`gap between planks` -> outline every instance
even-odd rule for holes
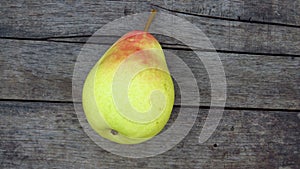
[[[177,50],[188,51],[194,51],[213,52],[221,53],[236,54],[255,55],[277,56],[285,56],[294,58],[295,57],[300,57],[300,54],[295,54],[277,53],[273,53],[253,52],[238,51],[230,50],[223,50],[199,49],[191,49],[183,45],[178,45],[163,43],[161,43],[163,49]],[[82,38],[88,38],[92,36],[93,35],[78,35],[76,36],[64,36],[56,37],[36,38],[31,38],[11,37],[0,37],[0,39],[14,40],[27,41],[34,41],[39,42],[37,41],[48,42],[66,43],[73,44],[90,44],[109,45],[113,45],[109,43],[92,43],[81,41],[70,41],[64,40],[62,39]]]
[[[57,104],[75,104],[73,103],[81,104],[81,102],[65,101],[47,100],[37,100],[19,99],[0,99],[0,102],[6,102],[27,103],[50,103]],[[300,112],[300,110],[296,109],[288,109],[270,108],[260,108],[242,107],[230,107],[226,106],[222,109],[226,110],[240,110],[259,111],[281,112]],[[185,105],[181,106],[181,105],[174,104],[174,107],[178,107],[176,108],[183,107],[188,107],[193,108],[198,107],[201,109],[208,109],[212,108],[209,106],[203,106]],[[223,108],[221,107],[212,107],[213,108],[217,109],[221,109]]]

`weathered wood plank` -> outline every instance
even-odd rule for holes
[[[105,24],[113,20],[129,14],[140,12],[150,11],[151,8],[148,2],[144,0],[140,1],[97,1],[97,2],[90,0],[86,1],[76,0],[77,1],[62,2],[52,1],[44,2],[26,1],[25,3],[22,1],[2,1],[0,7],[1,17],[0,21],[1,25],[0,28],[1,36],[18,37],[36,37],[40,38],[47,37],[82,35],[91,34]]]
[[[84,36],[91,35],[105,24],[128,14],[146,11],[154,7],[148,2],[130,2],[108,1],[98,3],[87,1],[83,2],[61,3],[34,3],[30,1],[26,3],[17,3],[13,2],[1,2],[0,37],[23,38],[46,38]],[[300,51],[300,32],[298,27],[290,27],[266,24],[251,23],[227,20],[222,20],[213,18],[201,17],[179,13],[173,13],[190,21],[202,30],[207,36],[217,50],[235,51],[239,51],[257,53],[269,53],[290,54],[299,55]],[[264,5],[259,5],[255,3],[249,3],[254,7],[257,5],[264,8]],[[241,7],[238,4],[244,1],[238,1],[237,7]],[[271,4],[266,2],[265,5],[269,7]],[[187,8],[183,4],[181,8]],[[298,12],[296,3],[295,10]]]
[[[196,17],[182,14],[177,14],[178,16],[183,17],[195,25],[203,31],[203,32],[209,39],[215,48],[216,50],[235,51],[254,53],[269,53],[286,54],[290,54],[299,55],[300,47],[300,33],[299,28],[282,27],[282,26],[263,24],[258,24],[239,22],[217,20],[207,19],[200,19]]]
[[[18,102],[1,102],[0,103],[0,168],[48,168],[208,168],[221,169],[226,168],[230,169],[239,168],[251,169],[270,168],[287,168],[294,169],[299,168],[300,131],[299,120],[299,112],[261,111],[237,110],[226,110],[222,120],[214,134],[208,141],[203,144],[198,144],[198,137],[205,120],[207,113],[207,109],[201,109],[195,125],[185,139],[172,149],[160,155],[151,158],[137,159],[124,158],[110,153],[97,146],[86,134],[81,127],[74,111],[73,104],[58,103]],[[173,115],[178,111],[178,107],[174,107]],[[177,118],[172,118],[167,125],[169,125]]]
[[[72,79],[74,66],[82,45],[77,43],[64,43],[40,41],[0,40],[1,48],[0,54],[1,58],[0,95],[1,99],[14,99],[60,101],[72,101]],[[300,80],[299,73],[300,57],[236,54],[218,53],[223,64],[227,80],[227,107],[234,107],[263,108],[288,109],[300,109],[300,93],[299,86]],[[182,51],[168,49],[167,51],[171,52],[181,57],[193,72],[197,80],[200,92],[201,105],[206,106],[210,105],[210,87],[208,75],[202,63],[192,51]],[[88,67],[93,65],[98,56],[94,57],[85,60]],[[176,97],[176,105],[180,103],[180,97]],[[176,88],[177,96],[179,96],[179,90]],[[179,75],[181,71],[175,69]],[[107,44],[101,47],[108,48]]]
[[[175,1],[169,0],[165,0],[163,1],[158,1],[152,2],[153,4],[163,8],[184,13],[198,15],[204,17],[215,17],[221,19],[233,19],[252,22],[258,21],[264,23],[278,23],[285,24],[293,26],[300,25],[300,0],[253,0],[249,1],[241,0],[214,1],[208,0],[200,0],[196,1],[192,0],[179,0]]]

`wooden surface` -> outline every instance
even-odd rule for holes
[[[300,38],[300,0],[252,0],[248,1],[238,0],[219,1],[209,0],[193,1],[189,0],[169,1],[109,1],[99,2],[78,0],[62,2],[50,1],[44,2],[7,0],[0,2],[0,120],[0,168],[208,168],[221,169],[225,168],[274,169],[300,169]],[[152,8],[185,18],[200,28],[208,37],[216,49],[223,64],[227,80],[227,100],[224,115],[217,129],[209,140],[203,144],[198,144],[198,137],[205,120],[210,102],[210,91],[208,75],[201,61],[197,60],[194,53],[184,45],[166,37],[157,36],[164,49],[180,56],[192,70],[197,80],[201,94],[200,111],[196,123],[188,136],[172,149],[160,155],[151,158],[135,159],[126,158],[111,154],[95,144],[82,129],[76,116],[72,100],[72,75],[77,56],[84,44],[91,35],[105,24],[124,15],[147,11]],[[116,37],[109,37],[101,43],[104,47],[111,45]],[[177,96],[173,114],[177,112],[181,104]],[[169,120],[169,125],[177,118],[173,117]]]

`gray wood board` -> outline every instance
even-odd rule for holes
[[[83,45],[76,43],[48,42],[44,41],[5,40],[0,40],[1,48],[0,54],[1,58],[0,95],[1,99],[39,100],[50,101],[72,101],[72,79],[76,60]],[[231,107],[260,108],[291,109],[300,109],[300,93],[299,86],[300,80],[299,73],[300,57],[237,54],[218,53],[223,65],[227,80],[227,102],[226,106]],[[200,92],[201,106],[208,106],[210,103],[210,86],[208,74],[199,58],[191,51],[164,49],[173,53],[180,57],[188,66],[192,71],[197,80]],[[89,67],[93,66],[100,55],[90,58],[83,58],[83,62],[76,61],[85,68],[84,74],[88,73]],[[176,87],[176,105],[180,104],[180,97],[179,89]],[[182,70],[180,69],[175,69],[175,73],[180,75]],[[107,49],[110,45],[96,45]],[[84,79],[86,75],[82,75]]]
[[[90,36],[101,27],[109,22],[129,14],[147,11],[153,7],[149,2],[129,2],[109,1],[96,3],[91,1],[72,3],[46,3],[40,4],[29,1],[23,4],[12,1],[10,2],[1,2],[0,37],[19,38],[48,39],[58,37],[73,37]],[[191,15],[173,12],[175,14],[188,20],[201,29],[207,36],[217,50],[234,51],[258,53],[271,53],[299,55],[300,51],[300,34],[299,27],[290,27],[278,25],[256,23],[227,20]],[[266,3],[266,6],[272,6],[272,3]],[[293,6],[297,9],[297,5]],[[187,7],[183,5],[182,8]]]
[[[292,26],[300,25],[300,0],[253,0],[249,1],[245,0],[232,0],[222,1],[200,0],[196,1],[190,0],[175,0],[177,1],[169,0],[162,1],[156,1],[151,3],[159,7],[176,12],[180,12],[188,14],[198,15],[202,17],[214,17],[220,19],[230,19],[246,21],[251,22],[272,23],[277,24],[275,23],[286,24]]]
[[[209,140],[202,144],[198,144],[198,137],[205,120],[207,113],[207,109],[201,109],[195,124],[189,134],[176,146],[170,150],[160,155],[154,157],[139,159],[133,159],[121,157],[110,153],[97,146],[87,135],[83,130],[79,123],[72,104],[68,103],[17,102],[8,102],[0,101],[0,122],[0,164],[1,168],[163,168],[208,168],[219,169],[228,168],[232,169],[237,168],[251,169],[270,168],[283,168],[296,169],[300,166],[299,161],[300,137],[299,112],[269,111],[231,110],[226,110],[220,123],[217,129]],[[175,107],[167,127],[171,125],[177,117],[175,115],[178,111],[178,107]]]
[[[97,2],[89,0],[85,1],[78,0],[63,2],[52,1],[38,2],[30,0],[25,2],[8,0],[0,2],[0,146],[0,168],[197,168],[212,168],[217,169],[230,168],[261,169],[259,168],[298,169],[300,165],[300,125],[300,73],[300,0],[254,0],[250,1],[238,0],[217,1],[203,0],[197,1],[187,0],[171,1],[167,0],[161,1],[105,1]],[[155,35],[165,50],[180,56],[190,68],[196,77],[200,92],[201,108],[196,123],[185,139],[172,149],[158,156],[142,159],[130,159],[111,154],[95,144],[83,130],[78,121],[72,102],[72,80],[76,59],[83,45],[92,34],[107,23],[123,16],[141,12],[150,11],[151,7],[163,12],[168,12],[186,19],[201,29],[208,37],[218,52],[223,64],[227,80],[227,107],[218,128],[209,140],[203,144],[198,144],[198,138],[208,112],[205,107],[210,106],[210,87],[208,75],[202,63],[188,47],[169,37]],[[175,83],[176,93],[175,106],[167,128],[175,121],[180,105],[180,91]],[[119,37],[108,35],[93,43],[106,49]],[[82,67],[92,67],[96,58],[82,58]],[[175,73],[182,74],[182,69],[175,69]],[[195,48],[204,52],[211,49]],[[81,71],[83,75],[88,72]]]

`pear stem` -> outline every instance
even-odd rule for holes
[[[147,32],[148,32],[148,30],[156,14],[156,10],[154,8],[153,10],[152,8],[151,13],[145,26],[144,31]]]

